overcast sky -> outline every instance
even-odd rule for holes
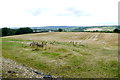
[[[37,26],[35,27],[44,26],[82,26],[107,25],[117,25],[118,23],[118,1],[120,0],[0,0],[0,27],[12,27],[12,26],[16,27],[20,26],[21,27],[26,27]]]

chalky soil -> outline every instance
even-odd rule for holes
[[[27,67],[24,65],[16,62],[10,59],[8,59],[2,58],[2,78],[43,78],[42,73],[40,74],[42,75],[38,74],[37,74],[33,71],[37,71],[36,72],[38,71],[32,68]]]

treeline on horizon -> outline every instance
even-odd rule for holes
[[[16,35],[22,34],[35,33],[39,33],[37,32],[33,32],[33,29],[32,29],[28,27],[21,28],[15,29],[13,29],[5,27],[3,28],[2,29],[1,27],[0,32],[2,32],[0,36],[3,36],[1,37],[5,36]],[[63,30],[64,29],[59,29],[55,32],[62,32]],[[50,32],[48,31],[41,31],[44,32]]]
[[[33,29],[32,29],[28,27],[21,28],[15,29],[13,29],[5,27],[3,28],[0,29],[0,30],[2,33],[1,32],[2,36],[1,34],[2,38],[4,36],[16,35],[23,34],[34,33],[38,33],[38,32],[34,32]],[[111,33],[120,33],[120,29],[117,28],[112,31],[97,31],[99,30],[93,31],[83,31],[85,30],[78,31],[80,30],[76,31],[78,30],[73,31],[75,30],[71,31],[65,31],[65,29],[61,28],[58,29],[54,32],[98,32]],[[42,31],[45,32],[50,32],[48,31]],[[39,32],[39,33],[40,33],[41,32]]]
[[[4,36],[17,35],[22,34],[33,33],[33,30],[28,27],[16,29],[13,29],[5,27],[6,28],[1,28],[2,34],[2,36]]]

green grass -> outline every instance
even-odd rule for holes
[[[114,30],[116,28],[114,27],[101,27],[104,29],[109,29]]]
[[[8,58],[14,60],[18,62],[34,68],[46,74],[49,74],[62,77],[71,78],[113,78],[111,77],[115,78],[118,77],[118,69],[117,52],[113,45],[112,47],[114,48],[108,49],[104,49],[105,46],[109,46],[110,45],[105,45],[103,48],[103,44],[98,45],[94,43],[91,45],[95,45],[94,46],[88,45],[84,43],[82,43],[79,45],[75,46],[70,43],[61,41],[56,41],[55,44],[46,44],[48,45],[44,48],[40,48],[36,47],[33,48],[29,46],[26,45],[28,44],[19,43],[22,42],[30,42],[30,40],[13,38],[3,38],[2,49],[2,53],[3,57]],[[34,40],[40,42],[43,40]],[[49,35],[52,36],[52,35],[53,34]]]
[[[60,55],[60,53],[55,53],[51,52],[53,53],[47,52],[43,52],[42,55],[44,56],[55,57]]]

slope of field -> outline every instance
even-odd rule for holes
[[[41,72],[59,77],[74,78],[111,78],[118,77],[118,34],[116,33],[96,33],[78,32],[49,32],[51,33],[46,33],[28,34],[20,35],[5,37],[2,38],[2,43],[3,41],[2,48],[2,54],[4,58],[7,58],[13,60],[17,62],[36,69]],[[30,47],[29,44],[32,40],[33,41],[40,43],[44,42],[47,43],[43,48],[41,47]]]

